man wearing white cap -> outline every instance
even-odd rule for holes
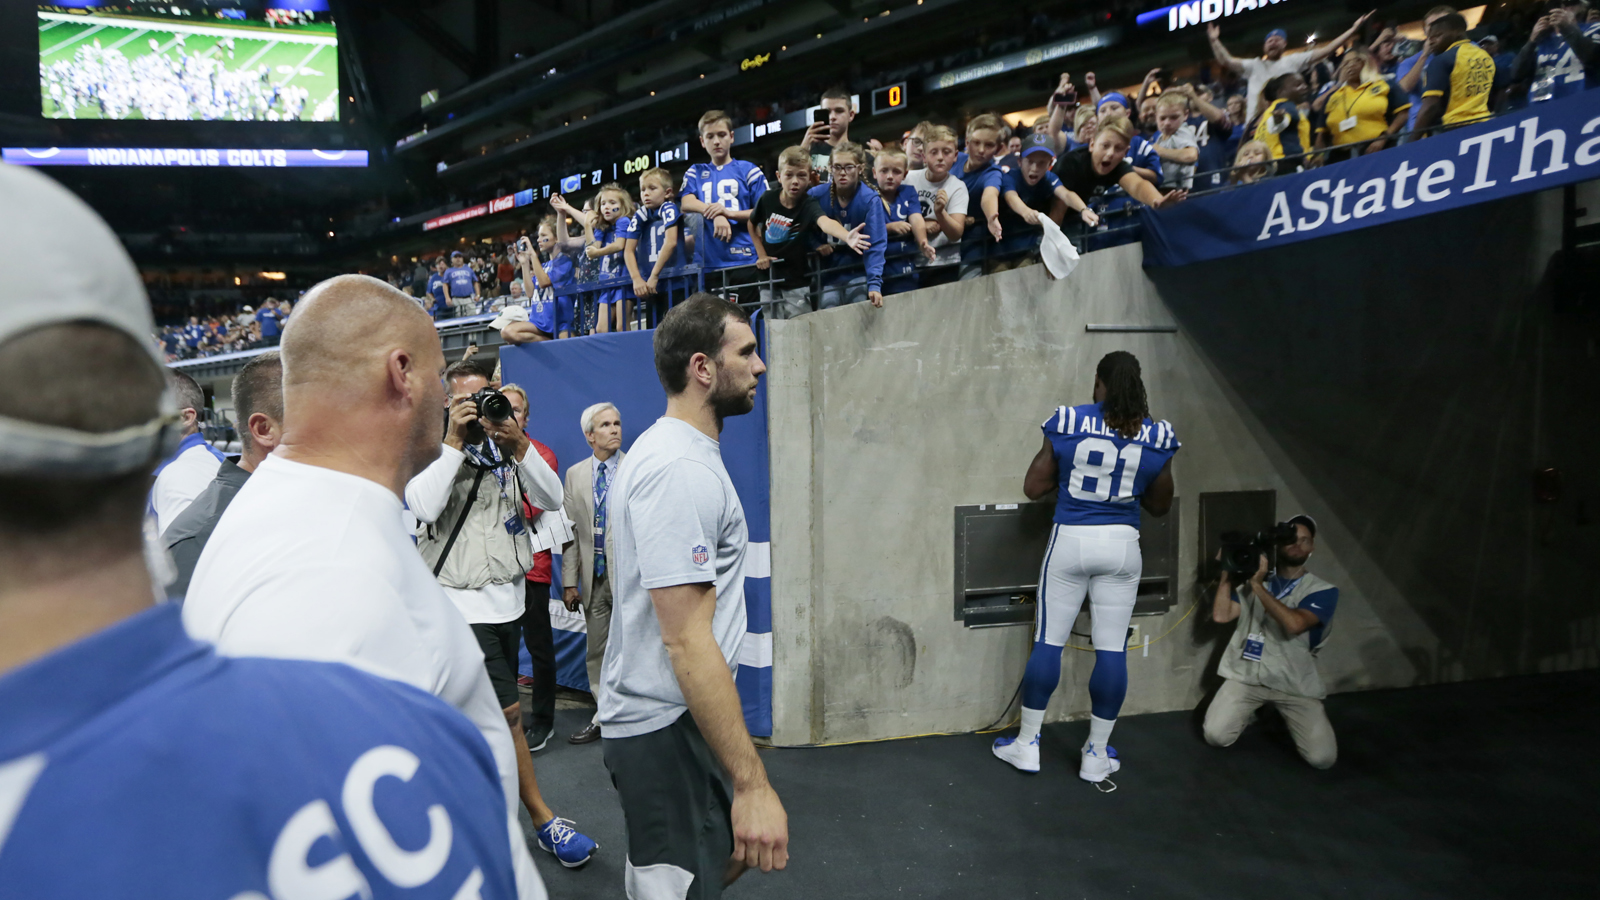
[[[424,692],[335,664],[224,658],[184,634],[176,606],[158,605],[141,535],[152,470],[177,442],[179,417],[148,339],[152,323],[138,274],[105,224],[68,192],[34,171],[0,165],[7,215],[0,219],[0,264],[46,263],[40,271],[72,273],[42,287],[52,302],[37,303],[38,287],[0,289],[0,376],[31,389],[0,394],[0,894],[31,898],[121,897],[167,900],[323,896],[401,897],[516,896],[493,759],[478,734],[458,712]],[[68,370],[52,364],[69,353],[76,362]],[[58,375],[41,380],[31,376],[48,366]]]
[[[183,610],[183,622],[193,636],[214,642],[224,655],[337,661],[426,690],[460,710],[478,728],[494,757],[503,792],[502,833],[508,835],[521,898],[545,897],[518,818],[519,763],[511,732],[485,670],[485,657],[471,629],[425,565],[402,520],[405,485],[440,456],[445,363],[437,330],[409,297],[377,278],[345,274],[320,283],[304,294],[281,340],[283,416],[279,447],[257,467],[219,521],[196,567]]]

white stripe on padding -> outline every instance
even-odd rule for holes
[[[747,632],[744,636],[740,649],[738,660],[739,665],[755,668],[770,668],[773,663],[773,646],[771,633],[751,633]]]
[[[46,766],[46,757],[44,753],[36,753],[0,764],[0,848],[3,848],[10,831],[36,780]],[[770,640],[766,653],[770,664]]]
[[[694,873],[668,863],[661,863],[637,868],[628,859],[625,869],[625,895],[632,900],[683,900],[688,894],[694,879]]]
[[[745,560],[745,578],[771,578],[771,563],[770,542],[753,542],[747,544]]]
[[[557,630],[572,632],[587,633],[587,623],[582,611],[569,611],[562,602],[552,598],[549,602],[549,611],[552,627]]]

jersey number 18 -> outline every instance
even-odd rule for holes
[[[741,207],[739,201],[740,182],[732,179],[723,179],[715,183],[717,196],[714,202],[711,195],[713,187],[712,182],[704,182],[701,186],[702,200],[707,204],[715,202],[730,211],[739,211]]]
[[[1110,499],[1115,470],[1121,464],[1122,474],[1117,484],[1116,500],[1122,501],[1131,497],[1142,454],[1142,447],[1135,443],[1126,444],[1119,453],[1115,444],[1103,438],[1085,438],[1079,442],[1073,461],[1073,467],[1067,486],[1069,495],[1075,499],[1089,501],[1106,501]],[[1084,490],[1085,479],[1093,479],[1094,490]],[[1098,462],[1091,462],[1091,455],[1099,454]]]

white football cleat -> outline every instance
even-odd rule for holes
[[[1120,762],[1114,749],[1109,744],[1103,747],[1103,753],[1097,753],[1092,744],[1086,744],[1082,749],[1079,776],[1082,780],[1098,783],[1104,781],[1107,777],[1120,769]]]
[[[1014,737],[997,738],[993,745],[993,752],[995,756],[1024,772],[1035,773],[1039,772],[1039,738],[1037,735],[1030,741],[1024,744]]]

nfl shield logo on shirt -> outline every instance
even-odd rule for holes
[[[709,553],[707,547],[703,545],[695,545],[692,549],[692,559],[694,564],[698,566],[705,565],[709,560]]]

